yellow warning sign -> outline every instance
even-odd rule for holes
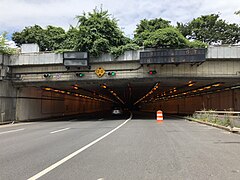
[[[105,70],[101,67],[99,67],[99,68],[95,70],[96,75],[100,78],[101,77],[105,74]]]

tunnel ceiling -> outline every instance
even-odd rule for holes
[[[195,94],[201,92],[214,92],[235,86],[239,86],[240,84],[239,77],[238,79],[230,78],[223,79],[215,78],[201,78],[203,79],[195,78],[149,78],[147,79],[117,79],[107,80],[89,81],[81,80],[69,82],[47,82],[35,84],[27,84],[30,86],[34,86],[40,88],[49,87],[54,89],[58,89],[66,91],[74,92],[93,97],[97,95],[102,95],[111,99],[121,104],[121,100],[128,106],[133,104],[140,100],[140,98],[142,102],[148,102],[151,100],[162,97],[169,97],[173,95],[177,96],[177,94],[181,95],[185,95],[184,93],[191,95],[196,91]],[[145,96],[142,100],[141,98]]]

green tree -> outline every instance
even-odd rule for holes
[[[144,41],[148,39],[152,33],[160,29],[167,28],[167,27],[171,27],[170,22],[170,21],[165,20],[161,18],[154,18],[156,19],[149,20],[145,19],[141,20],[137,27],[135,31],[134,38],[134,42],[136,42],[139,46],[143,46]]]
[[[87,13],[83,13],[83,15],[79,16],[77,16],[78,22],[78,36],[76,45],[75,49],[81,51],[87,51],[94,56],[98,56],[102,53],[110,53],[112,48],[124,45],[128,43],[128,38],[125,37],[123,33],[120,29],[117,24],[117,20],[113,18],[110,18],[110,14],[108,12],[101,9],[99,11],[96,7],[92,12]]]
[[[12,38],[18,46],[25,43],[37,43],[39,46],[41,51],[50,51],[62,48],[63,44],[62,44],[64,41],[66,37],[65,31],[60,27],[49,26],[45,29],[38,25],[33,25],[35,26],[26,27],[20,32],[14,32]]]
[[[152,20],[147,20],[145,19],[140,21],[140,24],[137,25],[134,36],[134,42],[141,46],[152,48],[164,47],[173,48],[197,47],[206,47],[206,44],[199,42],[191,42],[183,36],[179,30],[171,25],[170,22],[161,18],[157,18]]]
[[[0,54],[14,54],[15,52],[16,51],[12,48],[8,47],[7,41],[6,38],[7,33],[5,32],[1,35],[0,36]]]
[[[51,51],[63,48],[63,42],[64,42],[66,38],[66,34],[64,29],[60,27],[56,27],[49,25],[45,31],[44,29],[45,33],[43,37],[43,41],[42,39],[44,45],[46,49],[45,50]]]
[[[65,39],[63,43],[61,44],[63,45],[62,48],[65,49],[71,50],[75,48],[77,45],[77,40],[79,37],[79,32],[77,28],[72,26],[71,25],[69,29],[66,33]]]
[[[17,32],[13,33],[12,38],[14,42],[15,40],[16,45],[19,46],[25,43],[37,43],[39,45],[40,49],[40,50],[44,50],[48,47],[44,44],[43,38],[44,39],[45,32],[43,28],[38,25],[33,25],[35,26],[25,27],[21,32]]]
[[[177,27],[184,36],[189,39],[193,39],[201,41],[210,44],[214,42],[218,42],[220,41],[224,44],[231,44],[238,43],[240,40],[239,35],[240,29],[239,25],[235,24],[228,24],[225,20],[219,19],[219,15],[217,14],[212,14],[208,15],[204,15],[200,17],[194,19],[188,23],[184,24],[180,23],[177,23]]]
[[[196,47],[203,47],[207,46],[203,43],[201,43],[191,42],[184,37],[177,29],[172,27],[168,27],[168,28],[159,29],[150,34],[149,38],[143,42],[145,48],[146,47],[151,47],[156,48],[160,47],[177,48]]]

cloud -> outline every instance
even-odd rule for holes
[[[103,9],[107,9],[112,16],[119,20],[119,24],[127,36],[132,36],[134,30],[141,19],[163,18],[169,20],[174,24],[177,22],[187,22],[199,16],[214,13],[220,13],[222,19],[227,19],[225,21],[239,23],[240,21],[240,17],[233,14],[235,11],[239,10],[239,0],[183,0],[179,1],[175,0],[125,0],[118,1],[108,0],[90,0],[86,1],[72,0],[1,0],[0,7],[0,32],[7,31],[10,33],[21,30],[27,26],[38,24],[44,27],[50,24],[68,29],[70,24],[75,25],[76,21],[75,16],[80,15],[85,11],[86,12],[92,11],[96,6],[101,7],[103,4]]]

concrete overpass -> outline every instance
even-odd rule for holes
[[[37,119],[41,118],[70,115],[81,113],[88,113],[96,111],[105,111],[111,109],[114,103],[131,108],[135,107],[145,111],[153,111],[160,109],[167,113],[182,113],[187,114],[202,109],[216,109],[220,110],[229,109],[240,110],[240,47],[209,47],[205,62],[201,63],[165,64],[166,65],[156,64],[141,65],[139,62],[139,51],[130,51],[121,56],[116,59],[109,55],[104,55],[99,58],[90,58],[90,68],[77,68],[73,67],[68,69],[64,66],[62,54],[46,53],[40,53],[24,54],[9,56],[1,56],[1,84],[0,88],[1,104],[1,117],[0,121]],[[95,71],[100,67],[107,72],[101,78],[97,76]],[[149,75],[149,70],[156,70],[156,74]],[[116,76],[108,76],[108,72],[115,72]],[[83,73],[84,77],[77,77],[75,73]],[[45,77],[44,74],[50,75]]]

